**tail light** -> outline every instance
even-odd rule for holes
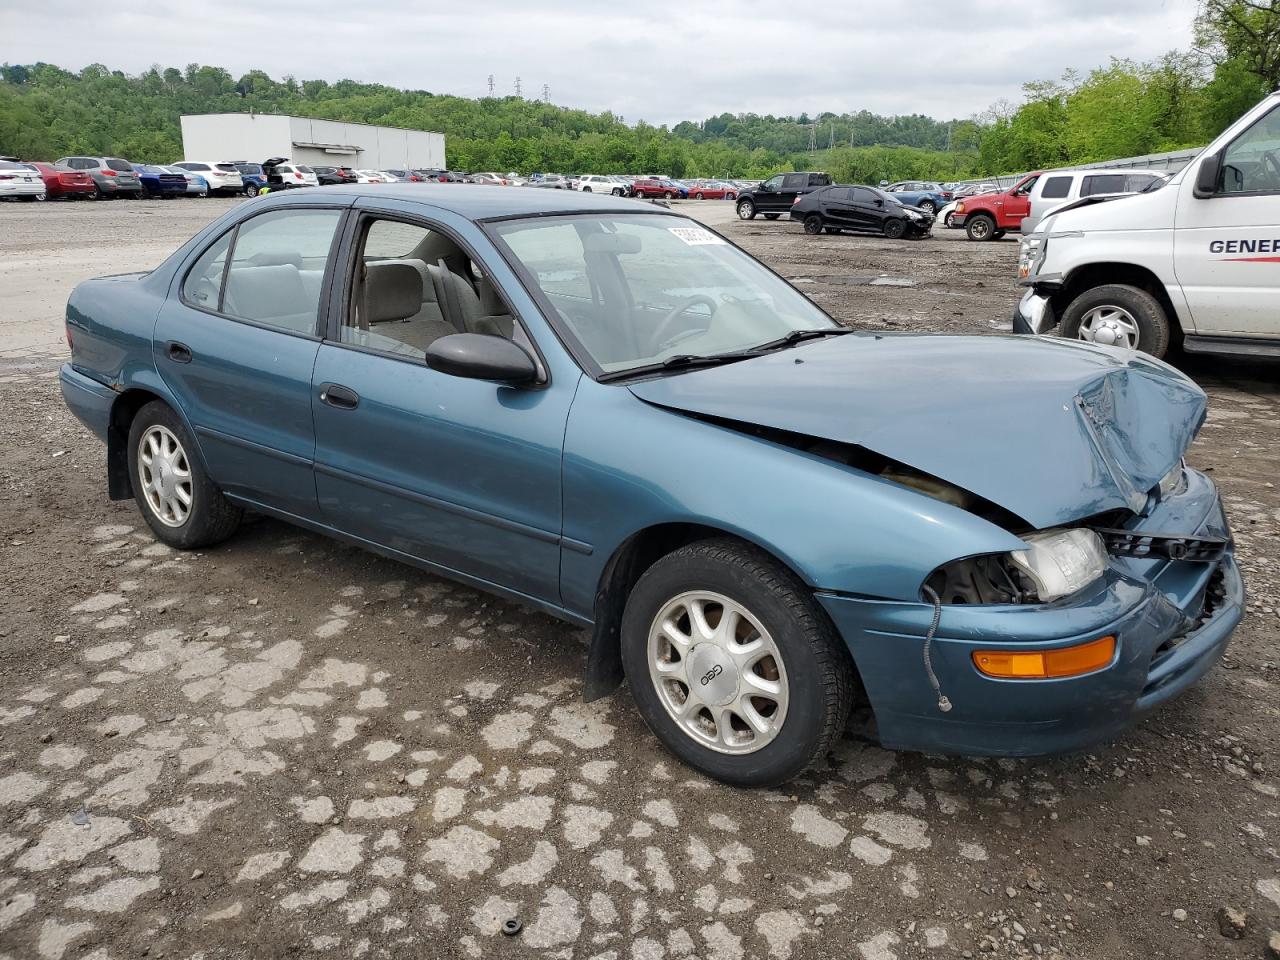
[[[302,174],[299,172],[294,172],[295,179],[301,180],[304,179]]]
[[[6,174],[0,174],[0,180],[11,180],[16,179],[16,175]]]
[[[802,197],[798,196],[793,200],[793,205],[799,202],[800,202],[801,198]]]

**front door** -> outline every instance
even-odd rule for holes
[[[780,198],[785,176],[780,174],[766,180],[755,193],[755,204],[758,211],[769,213],[776,212],[789,208],[791,201],[787,201],[785,206]]]
[[[1179,187],[1174,237],[1174,267],[1198,333],[1280,337],[1280,198],[1280,106],[1266,114],[1240,134],[1223,152],[1223,168],[1218,192],[1209,197],[1194,196],[1198,163],[1188,170]]]
[[[865,187],[852,187],[848,218],[851,228],[866,231],[879,232],[883,229],[885,201],[879,194]]]
[[[462,332],[504,336],[532,349],[521,323],[487,279],[487,272],[444,226],[404,214],[368,212],[356,225],[339,310],[316,359],[311,393],[316,433],[316,483],[322,515],[332,527],[412,557],[546,602],[559,603],[562,440],[577,377],[556,378],[538,387],[518,388],[442,374],[425,366],[425,349],[438,338]]]
[[[178,278],[181,296],[168,298],[157,319],[153,340],[156,367],[191,424],[212,479],[228,494],[301,517],[313,518],[317,512],[312,467],[315,443],[311,409],[311,376],[319,345],[320,302],[342,209],[290,207],[248,218],[212,242]]]

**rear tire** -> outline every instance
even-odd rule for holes
[[[804,219],[803,224],[806,234],[813,235],[819,235],[823,230],[823,220],[821,216],[817,214],[809,214]]]
[[[592,188],[589,186],[585,186],[582,188],[582,192],[587,193],[592,193]]]
[[[886,221],[883,225],[882,230],[885,237],[892,240],[901,239],[905,233],[906,225],[904,221],[900,219],[894,218]]]
[[[621,631],[622,659],[630,690],[645,723],[672,753],[702,773],[737,787],[771,786],[786,782],[826,755],[847,720],[853,698],[853,669],[847,650],[810,592],[794,574],[760,550],[732,539],[693,542],[660,559],[641,576],[626,602]],[[672,635],[662,621],[693,642],[682,649],[664,639]],[[737,614],[731,635],[714,633],[729,611]],[[690,701],[697,710],[680,722],[675,714]],[[738,651],[739,645],[755,646],[755,653]],[[693,621],[694,609],[701,613],[700,626]]]
[[[670,200],[674,198],[674,195],[672,191],[666,191],[663,195],[664,199]]]
[[[997,230],[992,236],[992,240],[995,241],[1001,240],[1006,235],[1007,231],[1003,230]]]
[[[1087,290],[1075,298],[1063,312],[1060,329],[1062,337],[1137,349],[1162,359],[1168,351],[1171,338],[1171,328],[1165,310],[1157,299],[1145,290],[1125,284],[1107,284]]]
[[[700,192],[696,192],[693,199],[700,200],[704,200],[704,195]]]
[[[773,221],[779,219],[780,215],[779,213],[766,213],[764,215],[765,219]]]
[[[255,184],[250,184],[244,187],[243,191],[246,196],[252,198],[257,196],[261,192],[261,188]]]
[[[970,241],[983,242],[992,240],[996,231],[995,220],[987,214],[981,214],[968,217],[965,223],[965,229],[967,237]]]
[[[159,540],[176,549],[195,549],[213,545],[232,536],[244,512],[226,499],[209,477],[198,455],[198,449],[181,418],[165,402],[157,400],[144,405],[135,416],[130,428],[128,444],[129,473],[135,497],[143,517]]]
[[[756,209],[753,203],[749,200],[743,200],[737,206],[737,213],[740,219],[745,220],[752,220],[756,215]]]

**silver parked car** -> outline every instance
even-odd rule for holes
[[[1046,171],[1036,182],[1030,191],[1030,212],[1021,222],[1021,233],[1030,234],[1042,218],[1052,209],[1088,196],[1133,194],[1151,189],[1158,180],[1161,185],[1170,176],[1170,172],[1148,169],[1094,169]]]

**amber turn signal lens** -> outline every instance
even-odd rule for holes
[[[1116,645],[1115,636],[1106,636],[1099,639],[1070,647],[1041,651],[984,650],[973,652],[972,659],[979,671],[989,676],[1010,679],[1040,679],[1070,677],[1088,673],[1108,666],[1114,657]]]

